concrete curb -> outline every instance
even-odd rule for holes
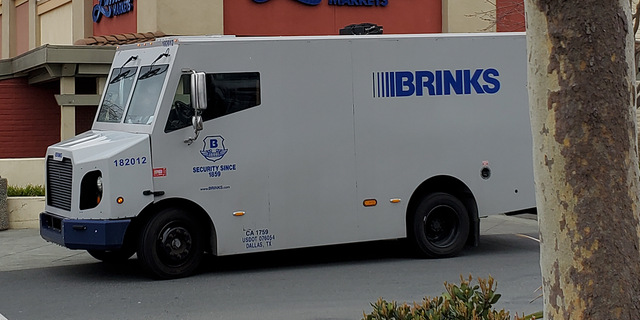
[[[39,196],[37,197],[10,197],[7,199],[8,217],[9,229],[39,228],[39,214],[44,211],[45,205],[45,196]]]

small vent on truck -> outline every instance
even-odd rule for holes
[[[47,161],[47,188],[46,193],[48,205],[61,209],[69,211],[71,210],[72,178],[72,164],[70,158],[65,158],[61,161],[54,160],[52,156],[48,156]]]

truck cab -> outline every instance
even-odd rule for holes
[[[180,71],[171,78],[173,62],[178,46],[168,39],[164,44],[131,51],[118,51],[92,129],[73,138],[48,147],[46,160],[47,192],[46,210],[41,215],[41,234],[44,239],[72,249],[84,249],[99,260],[112,261],[127,259],[136,252],[139,234],[146,225],[143,219],[146,212],[157,212],[160,205],[154,206],[156,199],[165,193],[154,188],[154,177],[165,177],[167,168],[153,169],[154,131],[172,131],[194,126],[192,121],[201,121],[201,109],[194,107],[199,102],[197,96],[190,94],[190,84],[198,79],[192,70]],[[170,226],[162,226],[161,245],[153,246],[151,255],[165,262],[148,261],[147,265],[162,265],[166,267],[149,270],[157,276],[164,278],[190,274],[202,254],[194,254],[193,237],[202,237],[209,233],[209,218],[186,218]],[[197,250],[202,251],[209,246],[200,241]],[[165,94],[169,85],[176,94]]]

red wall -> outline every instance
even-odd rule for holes
[[[137,0],[130,0],[133,6],[133,10],[116,16],[112,16],[108,18],[102,15],[98,23],[94,22],[93,25],[93,35],[98,36],[127,33],[137,33]],[[159,30],[144,30],[140,32],[154,32]],[[99,1],[97,0],[93,0],[94,7]]]
[[[523,0],[496,0],[496,31],[501,32],[525,32],[525,24],[524,5]]]
[[[55,101],[54,94],[58,94],[59,83],[53,82],[38,86],[30,86],[27,82],[27,77],[0,81],[0,158],[13,158],[44,157],[48,146],[59,141],[60,137],[60,108]]]
[[[346,6],[329,5],[329,0],[323,0],[318,6],[309,6],[294,0],[273,0],[263,3],[256,3],[252,0],[225,0],[223,4],[224,8],[224,33],[231,35],[269,35],[274,36],[283,35],[338,35],[340,29],[350,24],[373,23],[383,26],[385,34],[412,33],[439,33],[442,29],[441,0],[388,0],[387,7],[377,6]]]

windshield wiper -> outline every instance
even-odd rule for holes
[[[110,84],[113,84],[118,82],[129,75],[130,71],[130,70],[125,71],[127,72],[122,73],[122,71],[125,65],[126,65],[130,62],[137,59],[138,57],[137,55],[133,55],[135,56],[131,56],[119,69],[120,73],[115,78],[110,81]],[[134,74],[130,75],[133,76],[133,75]]]
[[[151,64],[152,67],[157,61],[163,57],[168,57],[170,55],[169,52],[169,48],[167,48],[167,50],[163,53],[158,56]]]
[[[131,70],[127,70],[126,72],[122,72],[117,75],[113,80],[111,80],[109,84],[113,84],[118,82],[125,78],[132,76],[133,76],[133,74],[129,75],[131,72]]]
[[[162,66],[154,69],[151,69],[139,77],[138,79],[141,80],[147,79],[157,75],[161,73],[165,71],[164,70],[161,72]]]
[[[165,52],[161,54],[151,63],[150,67],[151,69],[142,75],[138,78],[139,80],[146,79],[150,78],[160,73],[161,69],[162,68],[159,68],[153,69],[153,65],[159,60],[164,57],[166,57],[170,56],[169,51],[169,47]],[[163,70],[161,71],[163,72],[167,69]]]

